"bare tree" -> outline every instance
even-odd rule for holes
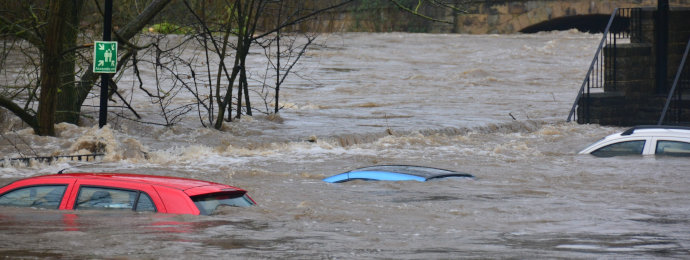
[[[264,54],[267,60],[265,73],[254,81],[262,87],[256,92],[264,101],[265,108],[264,113],[269,114],[277,114],[282,108],[280,105],[280,93],[281,87],[290,74],[295,73],[294,68],[300,60],[317,38],[318,35],[314,33],[283,33],[279,31],[272,38],[268,38],[258,44],[264,50]],[[272,104],[272,107],[268,107]]]
[[[249,85],[251,75],[248,71],[247,57],[252,46],[259,46],[265,49],[272,45],[276,46],[277,55],[267,55],[276,59],[273,67],[277,70],[274,91],[274,113],[279,110],[278,104],[280,87],[291,69],[313,40],[313,36],[307,37],[307,44],[303,45],[297,51],[290,47],[288,52],[281,48],[280,40],[285,28],[306,22],[327,11],[347,5],[356,0],[331,1],[325,4],[304,3],[303,1],[238,0],[234,1],[226,0],[227,12],[213,19],[209,18],[204,8],[200,10],[195,8],[189,1],[185,1],[185,5],[190,13],[195,17],[200,31],[197,37],[201,45],[206,47],[206,64],[211,64],[212,58],[218,61],[218,67],[215,72],[215,81],[212,77],[210,67],[207,68],[207,82],[214,86],[213,91],[209,91],[209,96],[214,96],[208,99],[196,98],[201,102],[208,102],[201,106],[208,109],[209,121],[216,129],[221,129],[223,121],[231,121],[233,100],[235,105],[235,118],[240,118],[243,112],[250,116],[252,112]],[[287,63],[288,67],[281,66],[280,60],[290,56]],[[266,23],[267,17],[274,19],[274,23]],[[262,83],[260,87],[265,87],[266,80],[257,80]],[[237,93],[232,97],[236,85]],[[194,96],[201,97],[198,91]],[[215,110],[215,117],[211,116]]]
[[[39,74],[38,78],[21,82],[29,89],[38,89],[15,93],[24,93],[23,101],[25,105],[21,106],[15,102],[17,96],[7,96],[8,91],[0,91],[0,105],[13,113],[30,126],[40,135],[54,135],[54,123],[60,122],[78,123],[81,107],[98,78],[90,71],[88,58],[78,61],[76,57],[85,55],[79,51],[89,44],[78,44],[78,38],[81,31],[79,24],[83,17],[82,12],[85,0],[52,0],[48,1],[30,0],[27,1],[4,1],[0,5],[0,31],[4,43],[20,41],[21,45],[28,44],[35,53],[28,53],[28,60],[39,59]],[[127,42],[135,35],[159,12],[168,4],[171,0],[152,0],[137,17],[115,32],[115,38],[125,46],[132,45]],[[132,55],[126,53],[122,58],[127,59]],[[81,73],[80,79],[76,81],[77,73]],[[38,92],[38,101],[33,97]],[[32,104],[37,101],[37,105]],[[37,106],[37,111],[33,110]]]

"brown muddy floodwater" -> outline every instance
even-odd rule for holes
[[[106,146],[106,156],[97,162],[59,162],[50,164],[8,165],[0,169],[0,183],[4,184],[18,178],[51,173],[70,167],[69,171],[128,172],[189,177],[225,183],[247,189],[259,206],[231,209],[212,216],[199,216],[73,211],[66,212],[26,208],[0,208],[0,255],[9,257],[88,258],[127,258],[344,259],[561,258],[570,259],[619,258],[623,259],[686,258],[690,253],[690,161],[686,158],[644,157],[598,158],[576,154],[587,145],[622,128],[566,123],[567,114],[601,36],[570,31],[525,35],[339,34],[321,36],[327,45],[313,48],[300,64],[299,77],[289,78],[281,99],[285,106],[278,121],[259,116],[227,124],[223,132],[201,128],[194,114],[172,128],[145,126],[114,118],[105,129],[59,124],[57,137],[36,137],[28,130],[7,131],[0,143],[0,154],[7,159],[29,153],[28,145],[42,155],[69,154],[99,143]],[[373,164],[412,164],[450,169],[474,174],[477,179],[451,179],[426,182],[374,182],[324,183],[322,177]],[[141,101],[137,109],[156,107]]]

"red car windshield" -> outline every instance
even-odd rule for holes
[[[201,215],[210,215],[214,213],[218,208],[222,206],[241,207],[245,207],[255,205],[252,199],[247,196],[245,192],[231,192],[227,193],[221,193],[207,194],[190,197],[199,210]]]

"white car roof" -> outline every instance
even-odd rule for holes
[[[648,126],[637,126],[629,129],[616,135],[620,136],[647,136],[670,137],[690,137],[690,127],[678,126],[667,126],[652,125]]]

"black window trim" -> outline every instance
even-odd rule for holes
[[[158,210],[151,196],[147,192],[139,190],[108,186],[98,185],[78,185],[78,191],[76,195],[74,204],[73,209],[76,210],[78,209],[78,203],[79,195],[80,197],[82,191],[82,187],[93,188],[98,188],[116,190],[135,192],[137,193],[132,210],[136,212],[138,205],[138,203],[142,193],[148,196],[152,201],[152,205],[154,209],[154,212],[158,212]]]

